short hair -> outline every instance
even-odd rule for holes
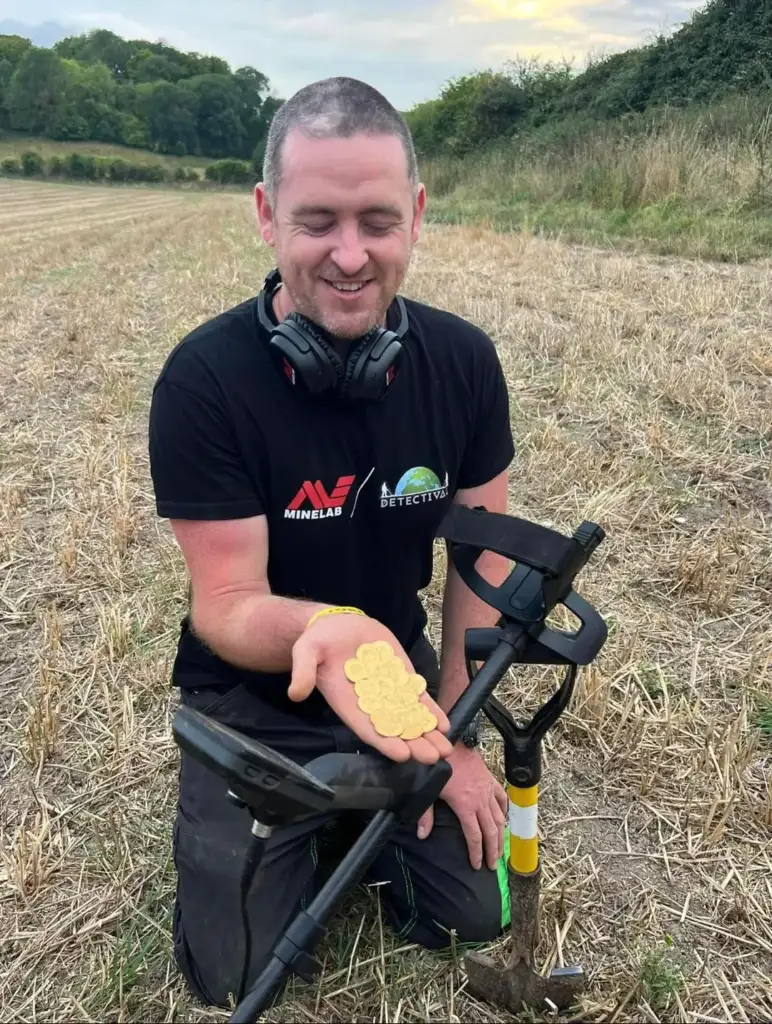
[[[268,133],[263,166],[263,178],[269,203],[274,206],[282,176],[282,154],[285,141],[290,131],[297,128],[308,137],[317,139],[346,138],[359,134],[376,135],[394,135],[399,137],[405,150],[409,179],[416,197],[420,185],[416,152],[410,130],[403,116],[378,90],[364,82],[350,77],[338,76],[318,81],[302,88],[279,108],[273,118]]]

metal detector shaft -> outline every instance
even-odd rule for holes
[[[309,956],[316,942],[321,936],[325,923],[346,891],[358,881],[384,846],[397,823],[397,818],[393,811],[378,811],[304,913],[298,914],[277,948],[278,953],[283,944],[290,943]],[[254,1024],[291,968],[275,952],[250,991],[229,1017],[229,1024]]]
[[[372,862],[385,845],[400,819],[393,811],[378,811],[306,910],[298,914],[277,946],[275,952],[251,989],[229,1017],[229,1024],[253,1024],[269,1003],[285,976],[293,967],[292,956],[309,959],[313,948],[321,937],[325,924],[346,891],[360,880]],[[448,717],[450,722],[449,740],[454,744],[487,700],[511,665],[517,661],[528,640],[526,632],[519,625],[507,624],[502,631],[502,639],[451,710]],[[416,821],[426,808],[412,808]]]

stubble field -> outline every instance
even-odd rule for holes
[[[580,962],[589,986],[572,1019],[591,1021],[772,1021],[772,358],[771,260],[737,267],[615,253],[478,229],[428,227],[415,253],[405,293],[468,316],[495,337],[508,379],[518,454],[512,473],[510,512],[571,532],[584,517],[602,524],[609,536],[582,577],[579,590],[608,619],[611,637],[596,664],[581,673],[574,701],[546,743],[541,802],[543,915],[538,967]],[[256,292],[272,255],[257,239],[250,198],[8,182],[0,182],[0,331],[0,789],[0,1019],[18,1021],[216,1021],[227,1014],[193,1004],[172,965],[169,934],[174,874],[169,852],[178,762],[169,727],[176,701],[167,680],[186,597],[187,574],[167,523],[156,518],[145,445],[150,387],[169,349],[194,325]],[[291,986],[273,1021],[501,1021],[513,1019],[468,997],[460,958],[401,946],[381,924],[375,890],[350,895],[321,947],[324,971],[318,986]],[[549,672],[514,671],[500,695],[515,712],[533,709],[555,680]],[[426,598],[436,641],[444,561],[438,546],[437,577]],[[488,734],[484,750],[498,772],[501,752]]]

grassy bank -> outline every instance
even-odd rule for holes
[[[711,108],[663,112],[604,125],[570,126],[533,133],[492,151],[461,160],[446,158],[425,161],[421,170],[432,198],[429,216],[434,222],[455,224],[484,223],[498,229],[530,230],[577,242],[633,245],[661,253],[740,262],[772,254],[772,98],[736,99]]]
[[[63,157],[73,152],[77,152],[82,156],[122,159],[133,164],[142,163],[153,164],[160,163],[169,168],[175,170],[179,167],[196,167],[202,169],[212,162],[212,158],[191,156],[179,157],[126,146],[95,141],[83,141],[71,140],[57,141],[18,132],[4,131],[0,134],[0,161],[7,158],[19,159],[25,151],[37,151],[45,160],[55,156]]]

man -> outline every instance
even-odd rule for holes
[[[482,331],[453,314],[398,296],[420,230],[426,201],[407,124],[380,93],[356,79],[334,78],[305,87],[280,108],[271,125],[262,182],[255,190],[260,236],[274,250],[278,273],[257,297],[199,326],[170,352],[153,390],[149,448],[158,515],[169,518],[191,577],[191,607],[183,622],[172,676],[183,702],[303,763],[328,752],[375,749],[396,760],[449,758],[454,773],[436,805],[415,826],[401,828],[371,867],[390,924],[404,939],[430,946],[494,940],[508,923],[508,903],[499,883],[507,796],[473,747],[447,741],[447,713],[468,683],[463,650],[465,628],[495,623],[498,614],[475,597],[450,567],[443,600],[441,664],[423,632],[428,620],[417,594],[432,578],[433,536],[452,501],[507,511],[507,471],[514,453],[505,383],[493,343]],[[173,847],[178,880],[174,925],[175,957],[193,992],[205,1002],[225,1005],[238,986],[243,948],[238,881],[252,819],[226,799],[224,782],[183,753]],[[318,888],[318,835],[328,816],[275,830],[248,903],[253,935],[250,984],[288,923]],[[439,719],[436,730],[412,742],[380,736],[362,712],[342,667],[363,642],[387,640],[407,665],[428,680],[427,704]],[[353,367],[379,327],[395,363],[389,368],[372,348],[379,393],[352,398],[361,381]],[[334,384],[314,394],[321,372],[303,370],[309,342],[286,348],[301,324]],[[477,564],[487,579],[503,578],[509,569],[493,554]]]

